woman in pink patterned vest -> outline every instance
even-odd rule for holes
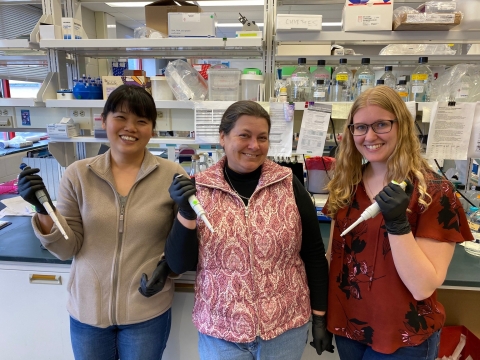
[[[219,129],[220,141],[226,155],[217,163],[195,177],[197,197],[204,208],[215,231],[211,232],[202,221],[197,220],[198,256],[193,321],[199,332],[199,351],[201,359],[260,359],[293,360],[301,358],[307,341],[309,320],[313,312],[312,330],[313,340],[311,344],[319,355],[324,351],[333,352],[331,334],[327,332],[325,318],[328,281],[327,261],[314,206],[308,193],[289,168],[283,167],[267,159],[271,124],[269,114],[257,103],[250,101],[240,101],[233,104],[224,112]],[[181,273],[195,264],[179,261],[173,264],[173,259],[192,258],[191,253],[194,245],[169,243],[165,248],[170,267],[174,272]]]

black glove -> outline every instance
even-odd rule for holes
[[[192,195],[196,194],[196,190],[195,186],[194,181],[186,176],[182,176],[178,177],[179,174],[175,174],[172,183],[169,188],[169,192],[171,197],[179,207],[179,212],[185,219],[190,220],[194,220],[198,217],[195,212],[190,205],[187,199]]]
[[[312,333],[313,341],[309,344],[315,348],[318,355],[321,355],[323,351],[328,351],[326,352],[334,353],[334,347],[332,344],[332,334],[327,330],[326,323],[326,315],[317,315],[313,314],[312,323]]]
[[[147,275],[143,272],[140,282],[139,292],[146,297],[150,297],[158,293],[163,289],[167,279],[170,272],[170,269],[167,263],[166,259],[163,258],[157,265],[156,269],[154,271],[149,281]]]
[[[414,188],[412,184],[409,180],[405,180],[407,184],[405,191],[398,185],[391,183],[384,187],[382,191],[375,197],[375,200],[378,204],[384,218],[386,228],[388,233],[394,235],[401,235],[408,234],[411,230],[406,213]]]
[[[33,168],[26,167],[20,174],[18,180],[18,185],[19,195],[26,201],[35,206],[36,212],[45,215],[49,215],[45,208],[39,200],[35,194],[37,190],[42,190],[47,198],[52,208],[55,209],[49,195],[44,183],[42,179],[39,175],[34,175],[40,171],[38,168]]]

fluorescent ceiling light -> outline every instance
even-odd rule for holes
[[[201,7],[207,7],[218,6],[216,7],[225,6],[263,6],[264,4],[264,0],[241,0],[227,1],[229,0],[221,1],[204,1],[200,0],[195,2]],[[193,1],[189,1],[187,2],[193,3]]]
[[[322,27],[329,27],[338,26],[342,26],[342,22],[323,22],[322,25]]]
[[[153,3],[151,2],[118,2],[114,3],[107,3],[105,4],[111,7],[144,7],[147,5]]]
[[[244,25],[239,22],[240,23],[217,23],[217,27],[241,27]],[[256,23],[259,27],[263,27],[264,25],[264,23]]]

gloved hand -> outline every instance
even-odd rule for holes
[[[179,212],[185,219],[190,220],[194,220],[198,217],[195,212],[190,205],[187,199],[192,195],[196,194],[196,190],[194,181],[186,176],[176,177],[180,174],[175,174],[172,183],[169,188],[169,192],[171,197],[179,207]]]
[[[333,335],[327,330],[326,323],[326,315],[317,315],[313,314],[312,323],[312,333],[313,341],[309,344],[315,348],[318,355],[321,355],[323,351],[328,351],[326,352],[334,353],[334,347],[332,344],[332,339]]]
[[[38,168],[33,168],[26,167],[20,174],[18,180],[18,185],[19,195],[26,201],[35,206],[36,212],[45,215],[49,215],[45,208],[34,193],[39,190],[43,190],[43,191],[49,202],[52,209],[55,209],[49,195],[42,178],[38,175],[34,175],[40,171]]]
[[[150,297],[156,294],[162,290],[166,282],[168,276],[170,272],[170,269],[165,258],[164,258],[158,262],[157,266],[149,280],[146,274],[143,272],[140,283],[139,291],[142,295],[146,297]]]
[[[378,204],[384,218],[386,228],[388,233],[394,235],[401,235],[408,234],[411,230],[406,211],[408,207],[412,193],[414,189],[413,185],[409,180],[405,180],[407,184],[405,191],[398,185],[390,182],[375,198],[375,200]]]

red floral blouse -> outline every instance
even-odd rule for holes
[[[363,183],[359,183],[350,206],[342,209],[336,215],[332,243],[329,279],[328,310],[328,329],[334,334],[347,337],[368,345],[378,352],[389,354],[401,347],[418,345],[443,326],[445,319],[444,307],[438,302],[436,290],[428,299],[420,301],[415,300],[400,278],[396,270],[391,252],[387,231],[381,214],[360,224],[343,238],[339,235],[357,219],[360,215],[371,203],[366,193]],[[432,172],[427,181],[428,193],[433,199],[426,212],[418,202],[419,193],[416,189],[411,198],[408,217],[414,236],[433,239],[439,241],[460,242],[473,239],[463,208],[455,195],[453,185]],[[322,212],[328,214],[328,202]]]

